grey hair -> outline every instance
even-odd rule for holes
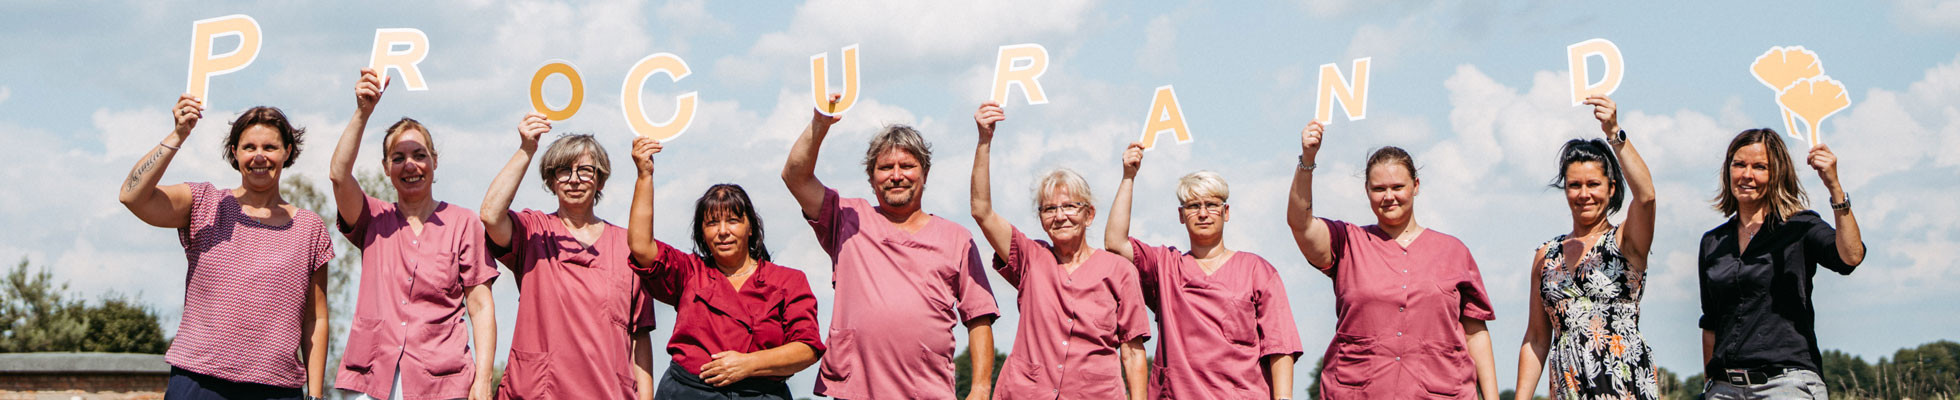
[[[884,127],[882,131],[873,138],[863,160],[866,174],[870,175],[875,168],[877,158],[891,149],[898,149],[909,153],[920,161],[922,170],[929,172],[931,168],[931,147],[915,129],[910,126],[901,124],[892,124]]]
[[[1096,201],[1086,181],[1079,173],[1067,168],[1056,168],[1044,174],[1038,181],[1034,189],[1034,206],[1038,213],[1042,206],[1042,201],[1054,190],[1058,189],[1075,197],[1076,200],[1084,203],[1093,208]]]
[[[1221,201],[1226,201],[1229,197],[1229,187],[1223,177],[1214,172],[1205,169],[1185,175],[1179,179],[1176,193],[1180,203],[1187,202],[1204,197],[1216,197]]]
[[[602,198],[605,184],[611,173],[609,158],[605,149],[592,134],[566,134],[553,141],[546,151],[539,166],[539,174],[545,185],[545,190],[556,195],[554,184],[558,171],[572,169],[581,155],[590,155],[598,172],[595,178],[594,200]]]

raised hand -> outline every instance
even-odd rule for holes
[[[1132,179],[1140,168],[1143,156],[1144,148],[1141,142],[1132,142],[1126,148],[1122,160],[1124,177]]]
[[[545,133],[551,131],[551,122],[542,114],[534,111],[527,114],[520,123],[518,131],[523,144],[535,145],[541,136]]]
[[[1837,158],[1827,145],[1821,143],[1812,147],[1807,158],[1807,164],[1817,171],[1823,182],[1829,187],[1838,188]]]
[[[172,109],[172,113],[174,121],[174,133],[181,138],[188,135],[201,118],[203,107],[200,100],[196,98],[190,93],[181,94],[179,100]]]
[[[657,154],[663,150],[664,146],[660,141],[644,136],[639,136],[634,139],[632,152],[634,161],[641,175],[651,175],[654,169],[653,155]]]
[[[1594,116],[1600,123],[1601,131],[1609,137],[1616,136],[1620,128],[1618,121],[1617,107],[1614,101],[1605,95],[1596,94],[1587,98],[1583,103],[1594,106]]]
[[[1321,146],[1322,137],[1325,130],[1325,125],[1318,121],[1313,121],[1302,130],[1301,134],[1302,156],[1301,163],[1313,163],[1316,159],[1317,153]]]
[[[813,107],[812,127],[822,132],[826,132],[833,125],[841,121],[841,115],[826,115]],[[841,99],[842,94],[831,94],[828,98],[829,103],[834,104]]]
[[[988,101],[982,104],[974,114],[974,119],[978,128],[981,140],[990,140],[994,135],[997,123],[1005,119],[1004,111],[997,102]]]
[[[360,77],[355,86],[356,102],[358,110],[364,113],[371,112],[380,99],[382,93],[387,83],[382,75],[370,68],[361,68]]]

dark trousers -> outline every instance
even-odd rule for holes
[[[655,394],[655,400],[694,400],[698,399],[719,400],[790,400],[791,396],[786,383],[768,378],[754,377],[723,387],[716,387],[691,374],[683,366],[672,362],[658,384]]]
[[[201,374],[178,368],[172,367],[165,395],[165,400],[302,400],[305,391],[300,388],[291,388],[244,382],[236,382]]]

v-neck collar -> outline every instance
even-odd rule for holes
[[[447,206],[447,202],[437,201],[435,206],[431,208],[429,215],[423,219],[419,227],[409,223],[407,219],[407,214],[401,202],[394,202],[396,219],[400,226],[410,234],[412,240],[411,244],[416,244],[428,234],[428,231],[433,225],[432,221],[436,220],[440,210]]]
[[[1198,275],[1208,280],[1216,276],[1232,264],[1234,259],[1241,255],[1242,251],[1235,250],[1231,250],[1231,254],[1225,257],[1220,263],[1218,268],[1206,273],[1203,267],[1203,261],[1195,256],[1190,251],[1186,251],[1182,256],[1191,259],[1190,267],[1195,269]]]

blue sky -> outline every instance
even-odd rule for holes
[[[1589,113],[1566,103],[1565,45],[1600,36],[1616,42],[1626,58],[1625,82],[1616,94],[1624,125],[1655,171],[1661,203],[1642,326],[1662,366],[1686,374],[1700,369],[1693,255],[1699,234],[1723,221],[1706,203],[1716,189],[1721,147],[1740,129],[1781,125],[1772,93],[1747,74],[1748,63],[1772,45],[1802,45],[1819,53],[1829,73],[1850,88],[1851,107],[1826,121],[1823,134],[1837,152],[1871,252],[1857,274],[1819,276],[1816,296],[1821,344],[1870,358],[1960,333],[1960,268],[1960,94],[1960,0],[1794,3],[1677,2],[1604,4],[1535,1],[1498,3],[1321,1],[1116,3],[1086,0],[955,3],[814,1],[790,6],[680,0],[667,2],[252,3],[44,2],[11,3],[0,24],[9,44],[0,68],[1,183],[17,189],[0,194],[0,260],[29,259],[84,292],[130,292],[165,312],[172,330],[181,304],[184,263],[173,232],[144,226],[114,201],[114,187],[139,155],[168,132],[167,106],[183,91],[191,21],[236,13],[251,14],[264,29],[264,49],[251,67],[212,79],[216,101],[163,182],[206,181],[233,187],[238,179],[218,156],[223,123],[251,104],[281,106],[309,131],[307,150],[290,172],[324,187],[328,154],[353,106],[351,88],[378,28],[418,28],[429,35],[432,50],[421,66],[431,91],[389,91],[376,111],[377,122],[410,115],[431,126],[443,156],[437,198],[473,208],[515,144],[514,124],[528,108],[529,74],[547,59],[567,59],[582,68],[587,104],[558,130],[596,133],[620,161],[631,138],[617,105],[620,83],[631,63],[656,52],[676,53],[695,71],[683,81],[646,84],[652,119],[666,119],[674,93],[700,92],[695,124],[660,157],[658,214],[685,215],[692,199],[713,182],[746,185],[762,207],[780,263],[808,271],[828,314],[828,264],[777,177],[783,156],[809,116],[808,56],[860,43],[864,92],[824,148],[818,175],[850,197],[870,194],[856,162],[870,134],[882,123],[917,124],[937,150],[925,209],[970,227],[965,191],[974,139],[970,113],[987,95],[997,46],[1040,42],[1050,51],[1046,106],[1010,102],[994,154],[997,203],[1012,222],[1033,229],[1028,189],[1039,170],[1068,166],[1084,173],[1102,200],[1114,193],[1121,147],[1139,135],[1153,87],[1173,84],[1196,141],[1150,152],[1139,183],[1134,234],[1152,242],[1184,244],[1172,211],[1174,177],[1198,169],[1220,170],[1233,185],[1229,246],[1263,255],[1282,269],[1306,348],[1299,388],[1333,332],[1329,281],[1309,268],[1286,237],[1282,208],[1301,128],[1313,114],[1317,65],[1373,57],[1368,119],[1334,123],[1321,158],[1317,191],[1325,216],[1369,223],[1357,167],[1371,147],[1396,144],[1414,152],[1425,184],[1416,213],[1426,226],[1464,239],[1479,261],[1500,318],[1492,325],[1502,386],[1511,386],[1526,299],[1528,259],[1536,245],[1571,228],[1559,192],[1544,189],[1559,142],[1599,135]],[[518,296],[509,280],[496,284],[504,357]],[[599,215],[624,225],[629,174],[620,174]],[[998,348],[1011,349],[1014,292],[996,278],[996,297],[1004,306]],[[515,206],[550,209],[555,203],[529,179]],[[1814,172],[1799,173],[1817,206],[1827,201]],[[684,242],[685,224],[658,226],[660,238]],[[373,166],[379,135],[370,134],[359,165]],[[808,370],[791,381],[806,394],[814,373]],[[663,309],[662,341],[673,320]]]

